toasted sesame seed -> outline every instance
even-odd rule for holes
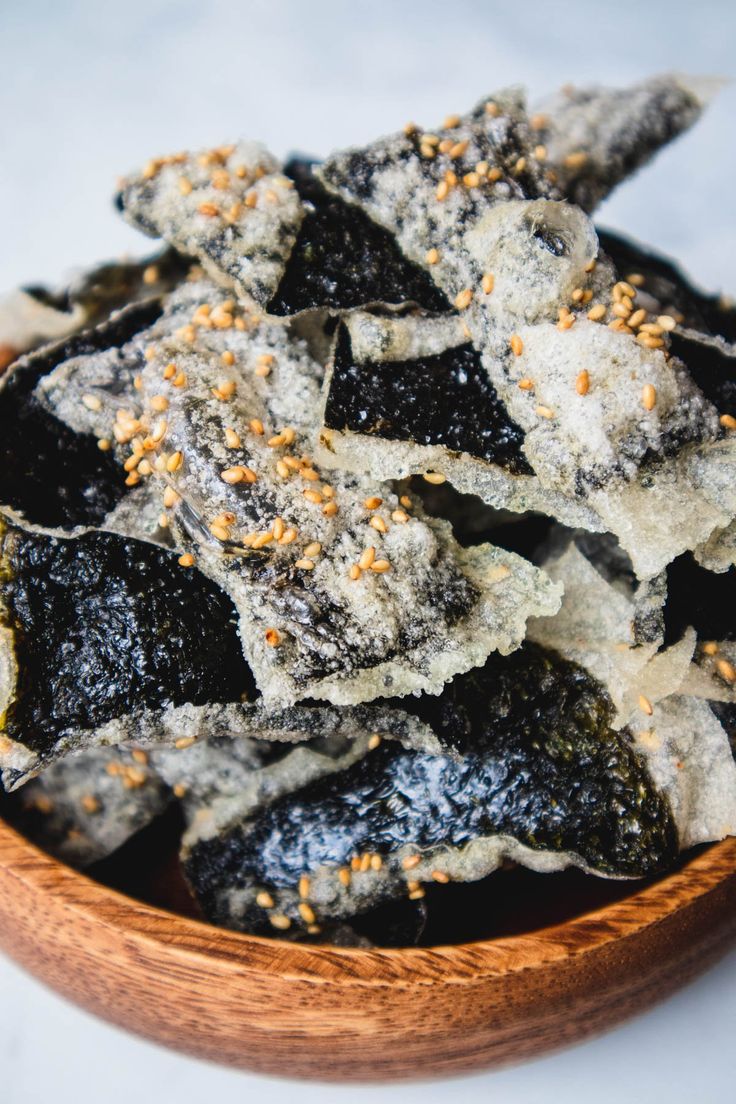
[[[464,139],[453,144],[448,152],[450,158],[454,160],[462,157],[465,153],[469,144],[469,140]]]
[[[351,580],[356,581],[361,577],[362,573],[360,566],[356,564],[352,564],[350,568],[348,573]]]
[[[181,799],[187,794],[188,790],[188,786],[182,782],[177,782],[172,788],[175,798]]]
[[[192,735],[187,737],[181,737],[175,741],[174,747],[179,750],[183,750],[192,746],[196,742],[196,738]]]
[[[369,525],[377,531],[384,534],[388,532],[388,527],[386,523],[380,515],[375,515],[370,518]]]
[[[446,477],[444,474],[437,472],[428,472],[423,474],[423,479],[427,482],[433,485],[441,485],[446,481]]]
[[[178,186],[180,194],[185,196],[191,194],[192,190],[192,185],[190,180],[187,177],[183,176],[178,179]]]
[[[420,146],[420,152],[421,156],[427,159],[432,159],[436,156],[436,152],[434,148],[430,145],[423,143]]]
[[[383,861],[381,856],[377,853],[373,853],[370,857],[370,866],[372,870],[377,872],[381,869],[383,865]]]
[[[148,476],[152,474],[153,469],[149,461],[144,459],[139,462],[137,470],[139,475],[144,476]]]
[[[308,875],[302,875],[299,880],[298,885],[298,891],[300,898],[305,899],[308,897],[311,883],[310,879]]]
[[[213,523],[209,525],[209,530],[214,537],[218,540],[224,542],[228,541],[230,538],[230,534],[229,529],[222,525]]]
[[[210,202],[201,202],[198,207],[198,212],[202,215],[208,217],[215,217],[219,215],[219,208],[214,204]]]
[[[109,438],[101,438],[97,440],[97,446],[99,450],[105,452],[110,450],[111,446],[111,442]]]
[[[258,435],[264,435],[265,432],[263,422],[257,418],[252,418],[249,423],[249,427],[251,431]]]
[[[232,366],[235,362],[235,357],[231,350],[225,350],[221,355],[221,362],[227,366]]]
[[[503,175],[501,170],[498,166],[494,166],[489,169],[487,174],[487,178],[490,183],[494,183],[499,181]]]
[[[534,381],[526,376],[518,381],[517,386],[520,389],[524,391],[529,391],[533,390],[534,386]]]
[[[308,924],[314,924],[316,919],[313,909],[305,902],[303,901],[299,903],[298,908],[299,913],[303,921]]]
[[[269,530],[260,532],[253,536],[250,541],[250,546],[257,550],[264,547],[275,539],[273,533]]]
[[[731,430],[736,430],[736,417],[728,414],[722,414],[719,418],[719,424],[724,428]]]
[[[418,900],[424,898],[425,894],[425,890],[421,887],[411,891],[408,896],[410,900]]]
[[[380,559],[374,561],[370,566],[370,570],[376,573],[382,574],[391,570],[391,566],[389,561],[385,559]]]
[[[174,489],[170,487],[166,487],[163,496],[163,503],[166,508],[169,509],[175,506],[179,501],[180,497]]]
[[[436,191],[436,199],[440,201],[444,200],[449,193],[450,187],[446,180],[442,180],[438,185]]]
[[[606,307],[601,304],[595,304],[587,313],[588,319],[592,321],[599,321],[605,317],[606,313]]]
[[[419,854],[414,854],[405,857],[402,861],[402,866],[404,870],[409,870],[414,868],[419,865],[421,859]]]
[[[445,872],[437,870],[433,870],[431,875],[433,880],[438,883],[443,884],[447,884],[450,880],[449,876]]]
[[[357,565],[359,569],[364,570],[369,569],[375,560],[376,552],[375,547],[369,546],[364,550],[359,559]]]
[[[641,711],[650,716],[653,714],[653,707],[649,699],[643,695],[640,694],[638,698],[638,704]]]
[[[586,163],[588,159],[588,154],[584,151],[575,151],[565,156],[564,160],[564,164],[568,169],[575,170],[582,168]]]
[[[730,683],[736,682],[736,669],[728,660],[721,658],[716,661],[716,667],[719,674],[724,680]]]
[[[545,419],[552,419],[555,417],[554,413],[552,409],[545,405],[540,404],[535,407],[535,413],[539,416]]]
[[[304,548],[304,555],[310,558],[317,556],[322,551],[322,546],[320,542],[311,542]]]
[[[233,485],[244,481],[244,474],[245,470],[243,466],[237,465],[221,471],[220,477],[223,482]]]
[[[590,378],[587,370],[583,369],[578,374],[576,378],[575,385],[576,392],[580,395],[583,396],[588,393],[590,385]]]
[[[278,913],[269,914],[269,920],[273,927],[279,930],[288,930],[291,925],[291,920],[286,915]]]
[[[321,493],[317,491],[309,489],[303,490],[303,496],[310,502],[314,504],[319,504],[323,502],[323,497]]]
[[[94,814],[100,811],[101,806],[99,801],[93,794],[86,794],[81,799],[81,804],[85,812],[89,814]]]
[[[320,478],[319,473],[312,468],[308,467],[303,467],[300,471],[301,477],[311,482],[319,482]]]
[[[167,380],[172,379],[176,374],[177,370],[175,364],[169,363],[165,368],[163,372],[163,378]]]
[[[495,275],[487,273],[482,276],[482,290],[487,295],[493,292],[495,284]]]
[[[371,855],[369,852],[365,852],[360,858],[359,870],[362,874],[366,872],[370,869],[371,859]]]
[[[295,567],[300,569],[309,571],[314,569],[315,564],[313,560],[309,558],[304,557],[295,561]]]
[[[128,486],[136,486],[141,480],[141,475],[136,471],[131,471],[125,480],[125,484]]]
[[[338,878],[340,882],[343,886],[347,888],[350,884],[351,880],[351,874],[350,870],[346,867],[341,867],[338,872]]]
[[[410,121],[403,125],[403,133],[408,137],[410,137],[416,133],[419,129],[416,123]]]
[[[639,326],[640,331],[655,336],[661,336],[664,331],[658,323],[644,323]],[[631,323],[629,318],[629,325]]]
[[[472,171],[463,176],[463,184],[468,188],[478,187],[481,181],[478,172]]]
[[[126,472],[130,472],[136,469],[140,461],[140,454],[133,454],[125,460],[123,467]]]
[[[461,116],[457,114],[450,114],[445,119],[443,125],[443,129],[453,129],[459,126],[461,122]]]
[[[430,248],[425,255],[425,260],[427,264],[432,265],[436,264],[439,260],[439,251],[435,248]]]
[[[231,449],[241,448],[241,439],[237,433],[230,427],[226,427],[224,433],[226,446]]]
[[[545,129],[548,124],[548,116],[541,113],[537,113],[532,115],[529,121],[532,129],[537,130]]]
[[[291,470],[284,460],[279,459],[276,464],[276,468],[278,475],[285,479],[290,477],[291,473]]]
[[[510,340],[510,346],[512,351],[515,356],[520,356],[523,352],[523,342],[521,338],[518,334],[513,334]]]
[[[473,299],[473,291],[469,287],[460,291],[454,299],[455,307],[459,310],[465,310],[469,306]]]
[[[175,377],[172,382],[173,387],[182,388],[186,385],[187,379],[185,373],[180,371]]]
[[[297,538],[298,532],[296,528],[290,527],[284,531],[283,536],[279,540],[279,544],[284,545],[291,543]]]
[[[714,641],[709,641],[703,643],[701,647],[704,654],[711,656],[716,655],[719,649],[718,643]]]
[[[275,903],[271,894],[264,890],[258,892],[256,896],[256,902],[261,908],[268,909],[273,908]]]
[[[378,508],[382,505],[383,499],[377,496],[369,496],[364,500],[363,504],[365,508],[369,510],[373,510]]]
[[[265,642],[271,647],[276,647],[280,645],[282,641],[281,633],[275,628],[268,628],[265,633]]]
[[[370,736],[368,743],[368,749],[373,750],[377,749],[380,745],[382,741],[381,735],[375,733]]]
[[[400,509],[397,509],[391,512],[391,517],[394,522],[401,524],[405,524],[410,520],[409,516],[405,511]]]
[[[520,174],[525,171],[527,163],[526,158],[522,156],[523,157],[519,157],[514,166],[514,171],[516,174]]]
[[[412,502],[411,497],[405,494],[400,496],[399,500],[402,506],[408,508],[412,508]]]
[[[650,382],[644,385],[641,394],[641,400],[642,404],[647,411],[650,411],[655,407],[657,395],[655,387]]]
[[[333,501],[329,501],[323,506],[322,511],[323,515],[328,517],[335,516],[338,512],[338,508],[337,504]]]
[[[647,312],[642,308],[640,308],[630,314],[627,320],[629,326],[634,329],[637,328],[646,322]]]

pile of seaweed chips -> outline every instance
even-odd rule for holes
[[[484,935],[514,876],[553,872],[548,897],[575,891],[575,878],[640,879],[671,869],[685,850],[736,832],[734,585],[736,581],[736,310],[693,288],[671,262],[594,226],[590,214],[615,185],[699,117],[706,90],[666,75],[625,90],[569,87],[528,111],[521,90],[506,89],[430,131],[413,124],[364,148],[283,164],[251,141],[157,158],[124,181],[116,201],[124,219],[165,244],[145,261],[106,265],[78,277],[62,292],[28,287],[0,306],[0,754],[4,816],[65,862],[103,872],[120,852],[144,866],[156,825],[180,850],[180,868],[201,913],[216,924],[282,938],[381,944]],[[445,900],[473,923],[446,923]]]

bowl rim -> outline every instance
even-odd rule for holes
[[[225,929],[148,904],[105,885],[50,856],[0,819],[0,865],[7,875],[34,891],[53,895],[68,913],[85,916],[90,923],[103,923],[129,938],[156,944],[168,944],[179,953],[201,959],[215,957],[284,976],[327,979],[324,972],[327,965],[333,981],[336,971],[346,983],[379,985],[415,982],[418,974],[460,983],[525,971],[600,950],[604,945],[636,934],[712,892],[723,880],[736,875],[736,837],[709,845],[675,871],[613,903],[565,921],[530,932],[468,943],[404,948],[354,948],[323,944],[299,944]]]

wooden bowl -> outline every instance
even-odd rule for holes
[[[112,1023],[188,1054],[267,1073],[332,1080],[375,1080],[455,1074],[518,1061],[593,1035],[660,1000],[715,961],[736,933],[736,838],[701,851],[674,873],[603,907],[533,933],[459,945],[424,948],[363,950],[289,944],[225,931],[129,898],[53,860],[0,821],[0,946],[14,959],[55,990]]]

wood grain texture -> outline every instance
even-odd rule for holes
[[[453,1074],[521,1060],[581,1040],[649,1007],[710,965],[736,935],[736,838],[700,852],[680,871],[605,908],[531,934],[450,947],[366,950],[299,946],[227,932],[131,900],[52,860],[0,821],[0,947],[54,990],[114,1024],[189,1054],[268,1073],[333,1080],[383,1080]]]

